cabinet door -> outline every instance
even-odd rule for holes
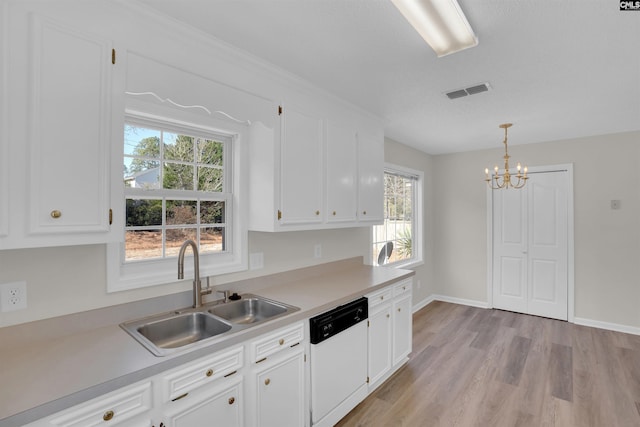
[[[327,161],[326,176],[326,187],[327,201],[326,208],[327,222],[350,222],[355,223],[357,219],[357,199],[356,195],[357,179],[357,142],[355,130],[346,127],[342,127],[329,123],[327,127],[326,142],[326,157]]]
[[[382,224],[384,219],[383,214],[384,206],[384,188],[383,184],[384,164],[384,137],[382,133],[376,133],[358,132],[358,174],[359,178],[358,189],[358,218],[360,222],[375,223]]]
[[[162,423],[167,427],[241,427],[243,423],[243,412],[242,379],[240,375],[235,381],[223,387],[212,387],[198,393],[190,393],[176,401],[166,405],[165,412],[162,418]]]
[[[377,381],[381,378],[391,369],[392,353],[392,331],[391,304],[382,304],[369,311],[369,325],[368,336],[369,340],[368,347],[368,367],[369,385],[370,389],[376,386]]]
[[[29,142],[30,156],[30,219],[29,232],[35,233],[105,232],[109,230],[109,181],[110,107],[112,64],[112,47],[111,42],[42,17],[32,16],[32,41],[30,63],[31,91],[29,95],[30,127]]]
[[[395,365],[401,362],[411,352],[412,346],[412,318],[411,293],[400,297],[393,301],[393,321],[394,325],[393,338],[393,364]]]
[[[276,426],[283,427],[297,427],[305,425],[304,416],[304,353],[301,351],[280,361],[255,374],[257,400],[255,425],[266,427]]]
[[[312,224],[322,222],[322,134],[322,120],[290,107],[285,107],[282,118],[280,156],[281,160],[280,197],[281,225]]]

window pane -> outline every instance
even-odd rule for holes
[[[125,125],[124,130],[124,154],[126,155],[150,158],[159,158],[160,154],[160,142],[161,132],[158,130],[130,125]]]
[[[413,244],[414,214],[414,196],[416,178],[385,171],[384,224],[373,227],[373,240],[372,255],[374,264],[380,265],[400,261],[411,260],[414,256]]]
[[[194,170],[193,166],[169,162],[165,162],[163,170],[164,174],[163,181],[163,188],[168,189],[189,190],[193,190]]]
[[[201,236],[200,249],[202,253],[209,252],[221,252],[225,250],[224,231],[226,230],[222,227],[211,227],[207,228],[201,228],[200,235]]]
[[[183,243],[187,240],[192,240],[197,242],[196,229],[192,228],[180,228],[176,229],[166,229],[166,251],[165,256],[176,256],[179,254],[179,250]]]
[[[125,158],[124,173],[124,187],[148,189],[160,189],[160,163],[156,161],[151,161],[134,158]],[[136,172],[131,172],[134,168]],[[139,164],[135,162],[139,160]]]
[[[138,260],[156,258],[162,258],[162,230],[148,230],[132,231],[130,230],[125,232],[125,255],[126,261]]]
[[[200,201],[200,212],[201,218],[200,220],[201,224],[217,224],[225,222],[225,202],[221,201]]]
[[[205,164],[215,166],[223,166],[223,155],[224,143],[214,141],[202,138],[197,138],[197,143],[198,153],[197,157],[196,162],[200,164]]]
[[[162,225],[162,201],[157,199],[126,199],[126,227],[133,227],[156,226]]]
[[[189,162],[194,162],[194,138],[189,136],[166,132],[163,133],[164,150],[165,148],[164,158],[168,160],[175,160]]]
[[[183,200],[166,200],[166,224],[170,225],[193,224],[197,224],[197,202],[194,200],[187,201]]]
[[[198,191],[219,192],[223,192],[223,170],[218,168],[199,166],[198,169]]]

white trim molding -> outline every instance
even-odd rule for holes
[[[613,331],[631,334],[636,335],[640,335],[640,327],[636,327],[625,325],[595,320],[589,319],[584,318],[574,317],[574,323],[578,325]]]

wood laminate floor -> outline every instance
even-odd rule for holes
[[[441,302],[434,302],[414,314],[413,350],[409,362],[337,424],[341,427],[366,426],[490,426],[627,427],[640,427],[640,336],[586,327],[560,321],[497,310],[489,310]]]

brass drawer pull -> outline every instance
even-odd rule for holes
[[[279,345],[283,345],[285,341],[285,340],[281,338],[279,341]]]
[[[213,375],[214,371],[211,369],[210,369],[206,371],[206,375],[207,377],[211,377]]]
[[[235,402],[235,398],[234,397],[230,397],[228,401],[229,405],[231,405]]]
[[[103,416],[103,420],[106,421],[110,421],[114,416],[115,415],[113,411],[112,410],[108,410],[110,411],[105,412]]]

